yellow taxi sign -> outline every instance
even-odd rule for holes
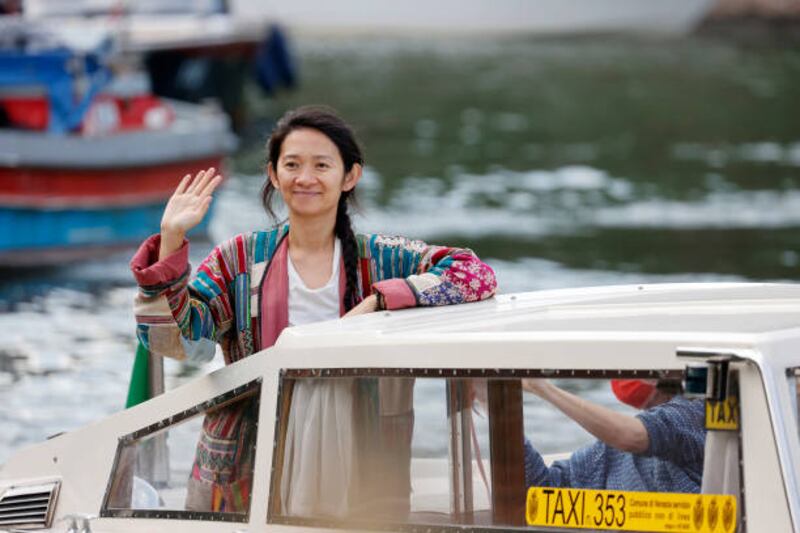
[[[665,533],[683,532],[698,533],[733,533],[736,529],[736,498],[730,495],[713,495],[641,492],[541,487],[530,487],[527,494],[526,507],[526,520],[528,525],[546,527]]]
[[[709,430],[719,430],[738,431],[739,427],[740,413],[737,396],[729,396],[726,400],[720,401],[706,400],[705,409],[705,427]]]

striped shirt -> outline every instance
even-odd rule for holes
[[[670,401],[639,413],[637,417],[644,424],[649,436],[649,449],[640,455],[615,449],[601,441],[577,450],[569,459],[554,462],[550,467],[546,466],[541,456],[533,447],[529,440],[525,439],[525,474],[527,486],[540,486],[658,492],[699,493],[702,480],[705,438],[704,420],[705,414],[704,402],[676,396]]]

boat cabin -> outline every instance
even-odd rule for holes
[[[499,296],[489,301],[448,307],[385,312],[287,329],[275,346],[92,425],[21,450],[0,468],[0,529],[66,531],[283,532],[352,530],[435,531],[553,530],[739,532],[800,530],[800,448],[797,381],[800,371],[800,286],[781,284],[677,284],[558,290]],[[642,454],[605,446],[552,404],[527,391],[543,379],[585,402],[643,420],[653,407],[638,410],[615,399],[611,385],[625,379],[649,384],[671,404],[689,406],[699,415],[680,422],[675,431],[692,438],[673,438],[666,451],[656,453],[657,441]],[[610,474],[623,462],[645,471],[641,480]],[[531,470],[552,472],[554,476],[531,481]],[[220,423],[237,423],[238,431],[226,434]]]

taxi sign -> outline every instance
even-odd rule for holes
[[[715,430],[738,431],[739,427],[740,414],[738,400],[737,396],[729,396],[726,400],[722,401],[706,400],[705,409],[705,427],[709,430]]]
[[[664,533],[682,532],[699,533],[733,533],[736,529],[736,498],[730,495],[719,495],[641,492],[541,487],[530,487],[527,494],[526,507],[526,522],[531,526],[562,527],[566,528]]]

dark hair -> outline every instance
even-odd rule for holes
[[[352,128],[331,108],[323,106],[305,106],[286,112],[277,123],[271,134],[266,146],[267,156],[267,166],[276,171],[283,142],[292,131],[304,128],[314,129],[326,135],[336,146],[343,161],[345,173],[350,172],[355,164],[363,165],[363,155]],[[357,245],[348,211],[348,203],[355,203],[354,190],[342,192],[338,205],[334,233],[341,240],[346,279],[346,288],[344,298],[344,308],[348,311],[357,304],[358,297],[357,280]],[[272,206],[275,189],[268,177],[262,190],[262,205],[273,220],[278,220]]]

